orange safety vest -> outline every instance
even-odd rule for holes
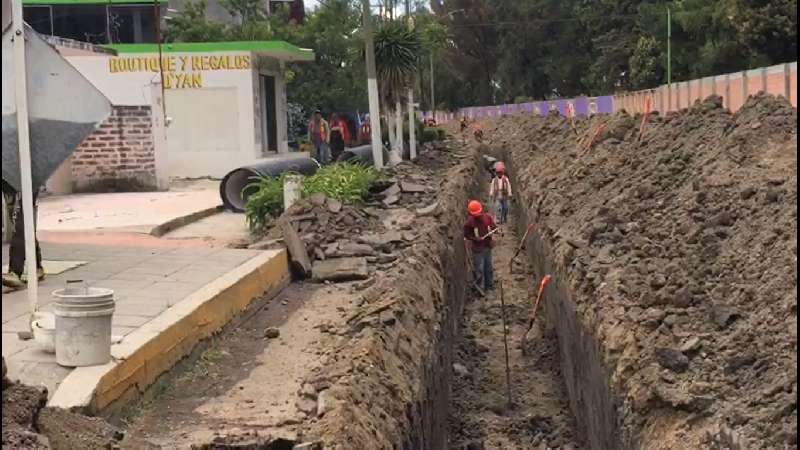
[[[319,123],[319,130],[316,129],[314,120],[312,119],[309,124],[309,128],[311,131],[312,137],[316,137],[323,141],[327,138],[328,132],[326,126],[326,122],[322,118]]]

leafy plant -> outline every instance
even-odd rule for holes
[[[303,196],[307,197],[319,193],[324,193],[327,197],[350,203],[362,201],[369,188],[379,177],[378,171],[371,167],[353,163],[341,163],[323,167],[313,175],[304,179],[302,191]]]
[[[246,221],[251,233],[258,234],[265,232],[271,223],[271,218],[281,214],[283,207],[283,186],[285,175],[278,177],[261,177],[257,181],[246,186],[243,191],[245,194],[252,193],[247,198],[245,209]]]
[[[386,103],[390,104],[402,97],[401,91],[409,85],[420,63],[422,51],[422,39],[420,33],[410,28],[403,21],[391,21],[383,24],[376,34],[375,39],[375,56],[376,66],[383,96]]]

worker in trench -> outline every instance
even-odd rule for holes
[[[498,223],[502,225],[507,223],[509,204],[512,195],[512,191],[510,181],[506,174],[506,169],[503,162],[498,162],[494,168],[494,176],[491,181],[489,196],[493,203],[498,219]]]
[[[488,291],[493,289],[493,271],[492,250],[494,243],[492,236],[499,229],[494,218],[489,214],[484,212],[481,204],[478,200],[473,200],[468,203],[468,216],[464,226],[464,238],[468,243],[468,247],[471,252],[473,262],[474,280],[476,285]]]

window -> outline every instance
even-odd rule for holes
[[[111,36],[111,43],[152,43],[156,42],[155,33],[155,12],[152,6],[131,5],[109,6],[109,29]]]
[[[61,37],[96,44],[107,44],[107,7],[104,5],[74,5],[66,6],[52,5],[53,15],[53,35]]]
[[[23,10],[23,15],[24,21],[30,25],[34,30],[41,34],[48,35],[52,35],[53,33],[52,10],[50,6],[25,6]]]

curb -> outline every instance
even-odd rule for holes
[[[204,209],[190,214],[173,219],[152,228],[149,234],[155,237],[161,237],[174,230],[198,221],[222,211],[224,206],[218,205],[213,207]]]
[[[105,365],[75,368],[61,383],[49,401],[48,406],[69,409],[79,409],[91,414],[96,414],[134,398],[143,392],[181,359],[190,353],[199,342],[217,332],[237,314],[247,308],[254,298],[263,294],[273,297],[290,283],[287,250],[265,251],[183,299],[163,313],[129,335],[119,344],[112,346],[112,361]]]

